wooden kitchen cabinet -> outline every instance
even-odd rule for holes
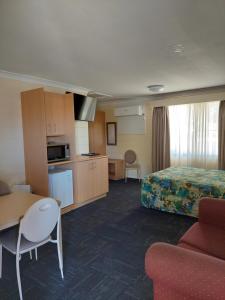
[[[62,169],[68,169],[73,170],[73,177],[74,203],[62,209],[63,214],[64,213],[105,196],[108,191],[108,160],[107,156],[103,155],[96,156],[91,158],[78,155],[75,155],[75,135],[74,100],[72,94],[58,94],[46,91],[42,88],[38,88],[30,91],[25,91],[21,93],[21,101],[23,128],[25,166],[26,178],[26,183],[31,185],[33,192],[44,197],[50,197],[49,184],[49,179],[48,175],[49,169],[55,166]],[[47,149],[47,142],[60,143],[68,143],[70,146],[70,160],[51,163],[48,162]]]
[[[74,178],[75,182],[75,202],[84,202],[87,200],[92,198],[93,191],[94,187],[94,183],[92,181],[92,177],[93,161],[81,161],[75,163],[75,168],[74,172],[75,176]]]
[[[74,171],[75,177],[74,175],[75,187],[75,200],[78,204],[84,202],[99,198],[106,194],[108,191],[108,157],[99,157],[97,158],[93,158],[87,159],[83,158],[75,162],[74,166]]]
[[[108,158],[104,157],[105,158],[97,159],[95,160],[94,165],[93,173],[94,179],[94,193],[96,197],[100,195],[105,194],[108,192],[108,181],[109,183],[108,176]]]
[[[95,119],[93,122],[89,122],[89,148],[90,152],[99,153],[97,154],[105,155],[106,153],[106,139],[105,120],[105,112],[103,111],[96,111]]]
[[[50,196],[49,190],[48,167],[53,165],[52,163],[49,165],[47,155],[47,142],[50,141],[58,143],[68,143],[70,146],[70,161],[60,162],[60,167],[62,167],[65,162],[67,168],[72,168],[73,164],[72,163],[75,155],[74,126],[74,106],[72,94],[58,94],[46,91],[42,88],[21,92],[22,125],[23,123],[24,154],[25,162],[26,183],[32,186],[32,192],[46,197]],[[55,164],[58,165],[59,161]]]
[[[46,120],[46,124],[47,136],[52,136],[63,135],[65,131],[64,127],[65,113],[65,104],[64,95],[58,94],[55,93],[45,92],[45,104]]]
[[[108,160],[109,172],[109,179],[113,180],[117,180],[124,179],[125,175],[125,165],[124,160],[120,159],[110,159]]]

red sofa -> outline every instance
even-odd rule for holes
[[[199,219],[180,239],[177,246],[171,245],[164,243],[155,243],[147,250],[145,260],[145,267],[147,275],[153,280],[154,300],[225,300],[225,200],[209,198],[202,198],[199,205]]]

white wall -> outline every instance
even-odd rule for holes
[[[88,126],[88,122],[84,121],[75,121],[75,142],[76,154],[88,153],[89,151],[89,135]]]

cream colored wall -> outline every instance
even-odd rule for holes
[[[43,85],[10,79],[2,78],[0,76],[0,180],[6,180],[9,184],[22,183],[25,181],[23,144],[22,123],[21,117],[20,94],[21,91],[27,90],[43,86]],[[151,129],[152,111],[154,106],[169,105],[174,104],[206,101],[225,100],[225,88],[216,88],[214,89],[204,89],[196,91],[179,93],[155,97],[155,101],[149,101],[145,103],[145,108],[146,112],[145,116],[146,130],[145,134],[141,135],[126,135],[128,134],[118,135],[118,146],[108,146],[107,150],[111,157],[122,158],[126,149],[134,149],[137,153],[142,169],[142,176],[150,172],[151,170]],[[113,116],[113,106],[104,104],[100,109],[106,111],[106,121],[114,121],[118,120]],[[46,87],[46,89],[62,92],[65,91],[55,88]]]
[[[137,155],[141,168],[142,177],[150,172],[150,159],[149,155],[150,147],[150,143],[148,139],[149,132],[148,131],[149,125],[146,124],[145,134],[117,134],[117,146],[107,146],[107,153],[110,158],[118,158],[122,159],[126,150],[131,149],[135,151]],[[100,110],[104,110],[106,114],[106,122],[117,122],[117,118],[113,114],[113,107],[105,107]],[[136,178],[136,171],[129,171],[128,177]],[[144,117],[146,117],[145,123],[148,122],[148,114]]]
[[[124,153],[128,149],[133,149],[136,151],[141,164],[142,172],[142,176],[151,172],[152,168],[152,154],[151,150],[152,146],[151,144],[152,136],[152,115],[154,107],[181,104],[193,103],[213,101],[218,101],[225,100],[225,87],[221,87],[217,88],[213,88],[201,89],[193,91],[182,92],[155,96],[152,101],[146,101],[144,105],[145,107],[145,121],[146,131],[144,135],[118,135],[118,146],[107,146],[107,153],[111,156],[117,158],[122,158]],[[106,122],[115,121],[116,123],[117,118],[113,116],[113,110],[117,103],[114,101],[113,105],[104,103],[105,104],[100,105],[100,109],[106,111]],[[125,103],[130,103],[127,99]],[[121,102],[119,104],[121,107]]]
[[[8,79],[4,78],[0,78],[0,180],[4,180],[11,185],[25,182],[24,158],[23,141],[22,122],[21,115],[20,92],[31,89],[40,87],[39,84],[28,83],[16,80]],[[59,90],[57,89],[48,88],[48,90]]]

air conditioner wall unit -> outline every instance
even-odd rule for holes
[[[114,109],[114,116],[118,117],[127,116],[140,116],[144,114],[143,107],[142,105],[138,105],[134,106],[120,107]]]

